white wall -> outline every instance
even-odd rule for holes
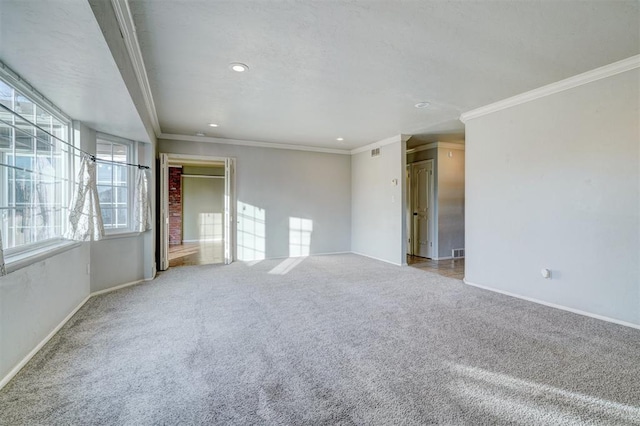
[[[103,290],[124,284],[145,279],[151,279],[154,274],[154,269],[155,256],[153,252],[153,230],[142,234],[135,234],[124,237],[112,238],[108,236],[105,240],[89,243],[90,249],[91,292]],[[96,153],[96,131],[77,121],[74,125],[80,140],[80,147],[88,152]],[[138,151],[138,163],[153,166],[153,151],[150,144],[140,143]],[[149,193],[154,194],[154,182],[150,181]],[[113,265],[119,265],[115,269]]]
[[[0,278],[0,381],[20,362],[92,292],[151,277],[154,270],[153,231],[140,235],[81,244],[16,270],[8,264],[9,274]],[[79,139],[81,148],[89,152],[95,152],[96,142],[96,132],[80,122],[74,122],[75,137]],[[154,151],[149,143],[140,147],[142,162],[149,163]]]
[[[437,152],[437,169],[435,173],[437,177],[437,190],[436,194],[437,200],[438,258],[445,258],[452,257],[452,249],[464,248],[465,180],[465,150],[442,147],[438,147]]]
[[[79,246],[12,272],[0,279],[0,381],[21,361],[71,312],[90,294],[90,283],[87,267],[89,260],[89,243],[84,243]]]
[[[434,184],[435,212],[437,258],[451,258],[453,249],[464,248],[464,244],[465,176],[465,153],[462,145],[458,149],[448,146],[441,146],[407,154],[407,163],[412,163],[430,159],[434,160],[434,175],[436,179]]]
[[[182,237],[184,242],[216,239],[221,242],[223,235],[223,228],[225,183],[224,179],[218,178],[209,178],[189,177],[182,175],[182,191],[183,213],[182,218],[183,232]],[[203,214],[209,216],[204,219]],[[207,220],[214,220],[208,224]]]
[[[91,292],[95,292],[124,284],[142,280],[145,279],[145,245],[143,236],[128,236],[126,237],[105,239],[100,241],[90,243],[91,247]]]
[[[466,260],[465,279],[469,282],[629,323],[640,324],[640,178],[639,91],[640,71],[635,69],[620,74],[470,120],[466,124]],[[542,279],[540,268],[552,269],[552,279]]]
[[[406,158],[404,143],[399,136],[395,142],[380,147],[380,156],[371,157],[370,149],[351,155],[352,226],[351,237],[352,252],[396,264],[406,264],[406,235],[404,211],[404,193]],[[396,180],[397,184],[392,183]]]
[[[227,157],[236,157],[236,194],[238,202],[260,209],[266,217],[265,240],[262,256],[266,258],[289,257],[290,217],[312,220],[313,229],[311,234],[310,255],[350,251],[351,215],[350,159],[348,155],[322,153],[280,149],[274,149],[199,142],[160,140],[159,151],[165,153]]]

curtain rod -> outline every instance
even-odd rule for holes
[[[57,137],[38,125],[27,119],[20,114],[14,111],[10,108],[1,103],[0,102],[0,107],[13,115],[18,117],[22,120],[45,133],[51,137],[68,146],[88,156],[95,162],[112,163],[110,164],[123,165],[137,167],[141,169],[150,169],[150,167],[145,165],[128,163],[111,160],[100,159],[96,157],[96,155],[83,150],[83,149],[77,147],[72,144]],[[37,139],[38,139],[36,135],[28,135]],[[52,146],[54,145],[49,142],[45,142]],[[0,120],[4,123],[7,123],[3,120]],[[15,126],[11,125],[10,126],[15,128]]]
[[[15,166],[0,162],[0,166],[10,168],[15,170],[33,174],[38,175],[49,178],[56,179],[62,181],[69,181],[72,179],[68,178],[64,178],[60,176],[56,176],[40,172],[25,168],[17,166]],[[46,183],[48,182],[43,182]]]

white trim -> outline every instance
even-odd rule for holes
[[[362,253],[354,251],[351,251],[350,253],[361,256],[369,258],[375,260],[383,262],[397,266],[407,266],[406,262],[400,263],[393,262],[388,260],[379,258]]]
[[[186,141],[195,142],[201,142],[250,147],[267,148],[282,149],[302,151],[326,153],[334,154],[349,155],[350,151],[346,150],[316,147],[311,146],[287,144],[266,142],[252,141],[231,139],[217,138],[205,136],[195,136],[161,133],[157,138],[164,140]]]
[[[465,151],[465,147],[464,143],[443,142],[437,142],[437,147],[439,148],[454,149],[461,150]]]
[[[212,238],[208,239],[188,239],[190,240],[183,239],[182,241],[183,245],[185,243],[191,243],[210,242],[222,242],[224,241],[223,238]]]
[[[141,90],[147,111],[151,120],[152,126],[157,138],[161,133],[158,117],[143,58],[137,37],[135,26],[130,8],[127,0],[112,0],[112,4],[120,30],[133,66],[133,68]]]
[[[567,90],[624,72],[640,67],[640,55],[636,55],[626,59],[570,77],[566,79],[502,100],[461,114],[460,121],[465,123],[469,120],[528,102]]]
[[[127,238],[138,237],[143,235],[143,233],[135,231],[126,230],[122,232],[115,232],[115,227],[113,233],[105,233],[105,236],[100,239],[102,240],[95,241],[91,241],[97,243],[103,240],[106,240],[122,238]]]
[[[407,149],[406,152],[408,154],[436,148],[443,148],[461,150],[465,151],[465,147],[464,143],[460,144],[461,143],[441,142],[434,142],[424,145],[418,146],[414,148]]]
[[[226,158],[236,158],[234,157],[228,157],[210,156],[194,154],[185,154],[163,153],[168,156],[169,167],[177,167],[171,164],[173,160],[178,162],[185,161],[190,163],[190,165],[194,162],[199,162],[198,166],[206,166],[211,165],[207,163],[220,163],[220,166],[224,166]]]
[[[152,273],[151,277],[146,277],[142,279],[146,282],[152,281],[156,277],[157,273],[157,272],[155,262],[152,268]]]
[[[12,369],[9,372],[0,382],[0,390],[4,387],[39,351],[75,314],[89,299],[92,295],[88,295],[85,299],[68,314],[46,337],[35,347]]]
[[[0,382],[0,390],[14,378],[15,376],[55,335],[85,304],[90,298],[141,283],[143,281],[151,281],[146,279],[145,279],[131,282],[91,293],[70,312],[56,327],[13,368],[9,372]]]
[[[558,309],[589,317],[604,321],[621,325],[636,329],[640,329],[640,324],[636,324],[588,312],[548,302],[533,298],[528,297],[505,291],[482,285],[470,282],[465,278],[463,278],[463,282],[468,285],[482,289],[498,293],[519,299]]]
[[[111,287],[91,293],[89,297],[97,296],[100,295],[104,294],[117,290],[135,285],[140,283],[144,281],[149,281],[144,279],[139,279],[141,280],[138,280]]]
[[[367,151],[371,149],[378,148],[383,146],[392,144],[398,142],[404,141],[402,135],[396,135],[391,137],[375,142],[369,144],[358,148],[355,148],[348,152],[352,155]]]
[[[408,154],[412,153],[419,152],[431,149],[436,149],[438,146],[438,142],[434,142],[423,145],[422,145],[412,148],[407,149],[406,152]]]
[[[354,254],[354,252],[348,251],[344,251],[340,252],[332,252],[316,253],[312,253],[308,255],[300,256],[287,256],[269,257],[264,259],[260,259],[260,261],[275,260],[294,258],[306,258],[316,256],[338,255],[341,254]],[[241,262],[256,262],[256,260],[246,261],[248,260],[238,260]]]
[[[197,178],[216,179],[225,179],[225,176],[211,175],[206,175],[186,174],[181,174],[180,177],[183,178]]]

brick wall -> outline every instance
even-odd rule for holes
[[[177,167],[170,167],[169,170],[169,244],[182,244],[182,205],[181,182],[182,169]]]

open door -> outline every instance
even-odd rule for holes
[[[159,155],[160,164],[159,171],[159,183],[160,205],[159,224],[160,236],[159,246],[160,252],[159,261],[159,269],[163,271],[169,268],[169,198],[169,193],[168,178],[169,168],[168,155],[161,153]]]
[[[413,255],[428,258],[435,258],[434,238],[435,234],[434,225],[434,215],[435,211],[434,198],[433,160],[427,160],[412,164],[412,168],[413,188],[412,187],[413,199]]]
[[[234,247],[233,240],[234,233],[233,230],[234,212],[233,187],[235,163],[234,159],[230,158],[225,158],[225,183],[224,206],[224,263],[229,264],[233,262],[234,255],[232,247]]]
[[[169,180],[170,166],[186,164],[192,166],[210,166],[221,167],[224,163],[224,180],[223,245],[221,252],[224,264],[231,264],[235,257],[235,158],[159,153],[159,160],[159,244],[159,270],[163,271],[170,268],[170,253],[169,246],[170,234],[169,195]]]

